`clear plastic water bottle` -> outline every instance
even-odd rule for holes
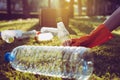
[[[35,30],[33,30],[29,31],[23,32],[21,37],[18,37],[22,39],[25,38],[34,38],[35,36],[40,34],[40,32]]]
[[[8,43],[12,43],[13,42],[15,37],[18,38],[22,36],[22,31],[20,30],[5,30],[1,32],[1,36],[2,40],[6,41]]]
[[[38,32],[40,31],[33,30],[24,32],[20,30],[5,30],[1,32],[1,36],[2,40],[7,41],[5,42],[10,43],[14,42],[15,37],[17,39],[29,38],[33,38],[40,33]]]
[[[40,31],[42,33],[52,33],[55,37],[58,33],[58,29],[57,28],[49,27],[42,27]]]
[[[37,41],[39,42],[42,41],[49,41],[53,39],[53,34],[49,32],[45,33],[41,33],[40,31],[33,30],[31,31],[23,32],[21,37],[22,39],[25,38],[29,38],[27,37],[32,38],[33,38]]]
[[[63,23],[61,18],[58,18],[57,26],[58,32],[58,37],[61,41],[62,42],[66,41],[66,40],[70,39],[70,35],[64,24],[65,23]]]
[[[36,36],[36,41],[40,42],[41,41],[49,41],[53,39],[53,34],[49,32],[50,33],[41,33],[37,35]]]
[[[87,80],[89,78],[93,71],[93,63],[92,59],[94,59],[90,56],[91,54],[89,53],[90,51],[91,50],[85,47],[71,47],[65,46],[67,47],[61,46],[27,46],[23,45],[25,46],[19,46],[15,48],[14,48],[12,52],[7,52],[5,55],[5,60],[8,61],[9,61],[13,68],[19,71],[26,72],[30,73],[43,75],[46,76],[59,77],[72,79],[81,80]]]

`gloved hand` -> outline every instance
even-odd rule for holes
[[[63,45],[66,46],[82,46],[91,48],[104,43],[111,39],[113,36],[107,27],[103,24],[100,25],[94,30],[89,34],[81,37],[79,38],[72,39],[64,42]]]

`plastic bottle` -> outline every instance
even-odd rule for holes
[[[58,38],[62,41],[60,42],[64,42],[66,40],[70,39],[70,35],[66,28],[65,27],[64,23],[63,23],[61,18],[58,18],[57,26],[58,30]]]
[[[58,33],[58,29],[57,28],[49,27],[42,27],[40,31],[42,33],[52,33],[55,37]]]
[[[12,43],[13,42],[15,37],[18,38],[22,36],[22,31],[20,30],[5,30],[1,32],[1,36],[2,40],[6,41],[8,43]]]
[[[35,74],[38,74],[46,76],[59,77],[72,79],[81,80],[87,80],[89,78],[93,71],[93,63],[92,58],[89,53],[90,49],[83,47],[71,47],[65,46],[67,47],[59,46],[20,46],[15,48],[14,48],[12,52],[7,52],[5,55],[5,59],[6,61],[10,61],[10,63],[14,69],[19,70],[17,71],[27,72]]]
[[[53,34],[49,32],[50,33],[41,33],[38,35],[36,35],[36,41],[40,42],[41,41],[49,41],[53,39]]]
[[[1,36],[2,40],[7,41],[5,42],[10,43],[14,42],[14,38],[18,39],[29,38],[33,38],[37,35],[39,35],[39,31],[33,30],[24,32],[20,30],[5,30],[1,32]]]
[[[22,38],[26,38],[31,37],[29,38],[34,38],[35,36],[40,34],[40,32],[35,30],[33,30],[29,31],[23,32],[21,37],[18,37],[22,39]]]
[[[7,41],[5,42],[10,43],[14,42],[15,37],[17,39],[31,38],[35,38],[35,40],[40,41],[47,41],[52,40],[53,36],[51,33],[40,33],[40,31],[33,30],[24,32],[20,30],[5,30],[1,32],[1,36],[2,40]]]

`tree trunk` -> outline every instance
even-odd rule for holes
[[[7,0],[7,13],[10,17],[11,13],[11,0]]]
[[[51,0],[48,0],[48,7],[51,8]]]
[[[29,7],[28,0],[22,0],[23,6],[23,12],[24,18],[28,18],[30,16],[29,12],[30,13]]]
[[[69,7],[69,17],[72,18],[74,17],[74,0],[70,0]]]
[[[78,10],[79,16],[82,15],[82,4],[81,0],[78,0]]]

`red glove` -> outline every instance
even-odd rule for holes
[[[72,41],[70,45],[71,46],[83,46],[92,48],[93,47],[101,44],[108,41],[109,40],[110,40],[113,36],[107,27],[103,24],[100,25],[88,35],[83,36],[79,38],[73,39],[72,40]]]

